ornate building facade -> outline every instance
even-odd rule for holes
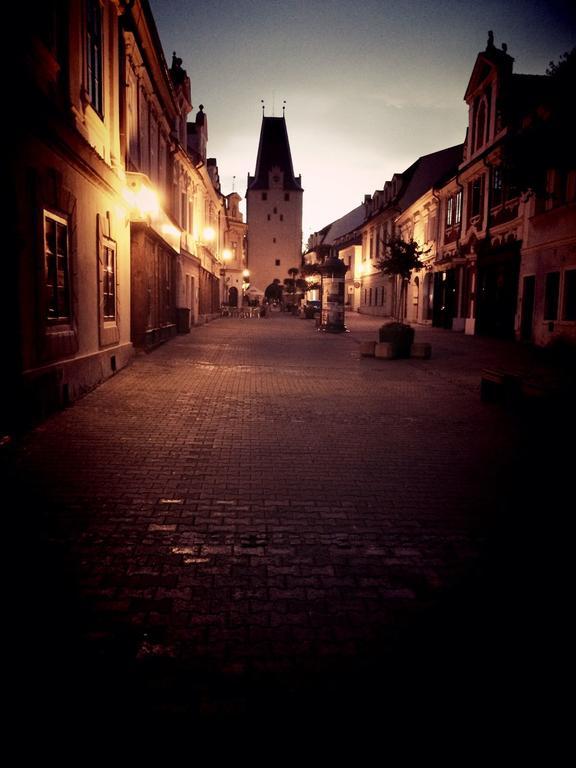
[[[202,107],[190,129],[186,121],[192,108],[189,78],[175,54],[168,69],[148,1],[88,0],[46,0],[27,17],[24,8],[15,10],[15,22],[23,35],[4,49],[18,75],[8,82],[7,94],[18,117],[11,130],[7,174],[10,219],[8,237],[10,257],[8,269],[10,326],[3,389],[1,427],[7,429],[24,420],[36,421],[53,409],[74,400],[129,363],[136,346],[146,349],[219,313],[222,289],[220,272],[226,242],[237,224],[220,189],[216,162],[206,158],[207,120]]]

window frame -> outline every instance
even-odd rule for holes
[[[85,6],[86,12],[85,37],[86,43],[86,92],[88,101],[96,113],[103,119],[104,113],[103,74],[104,64],[104,40],[103,29],[104,25],[103,8],[99,0],[86,0]]]
[[[102,315],[104,323],[112,323],[116,324],[118,315],[117,306],[117,299],[118,295],[117,286],[117,243],[109,238],[104,237],[102,243]],[[107,299],[112,296],[114,306],[113,314],[107,314]],[[112,269],[110,270],[108,261],[106,257],[107,253],[112,255]],[[111,285],[113,290],[109,291]]]
[[[43,262],[44,266],[43,281],[45,301],[44,316],[48,326],[70,324],[72,319],[72,302],[70,280],[70,242],[69,221],[67,217],[55,213],[51,210],[43,208]],[[60,313],[60,303],[58,295],[58,277],[59,273],[58,262],[58,240],[57,229],[58,225],[65,228],[65,242],[64,267],[62,271],[63,279],[65,314]],[[54,265],[53,269],[49,264],[48,246],[47,220],[51,220],[55,225],[55,250],[53,255]],[[55,282],[51,287],[48,281],[49,275],[55,271]],[[53,316],[49,314],[51,306],[57,314]]]
[[[545,274],[544,285],[544,299],[543,320],[547,322],[557,321],[559,314],[560,292],[560,282],[561,274],[559,270],[553,270]]]
[[[576,322],[576,268],[565,269],[563,277],[564,277],[562,292],[562,305],[561,320],[567,322]],[[571,288],[571,294],[568,293],[569,288]],[[571,311],[569,316],[568,309],[572,310]]]

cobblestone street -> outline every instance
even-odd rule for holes
[[[539,673],[535,663],[527,675],[523,656],[548,650],[541,644],[561,619],[561,573],[549,568],[563,569],[562,481],[550,488],[544,479],[551,468],[567,478],[568,459],[534,456],[534,445],[560,446],[561,435],[550,429],[550,408],[519,411],[479,400],[480,370],[499,363],[528,368],[533,362],[519,345],[418,328],[417,339],[433,342],[433,359],[391,361],[359,358],[359,340],[376,337],[378,319],[350,318],[350,334],[320,335],[312,322],[277,314],[263,320],[220,319],[143,356],[69,409],[54,415],[11,447],[8,459],[19,541],[23,541],[24,637],[20,640],[39,712],[51,710],[51,692],[56,685],[70,703],[63,714],[79,718],[176,718],[193,724],[226,718],[313,717],[317,709],[343,717],[432,712],[440,689],[465,709],[482,693],[490,696],[492,714],[529,694]]]

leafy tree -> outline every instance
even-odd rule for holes
[[[421,258],[430,251],[430,248],[424,249],[412,238],[407,241],[399,237],[388,237],[384,242],[385,255],[379,258],[376,263],[378,268],[383,274],[394,278],[394,298],[393,315],[398,322],[402,321],[403,309],[408,285],[412,271],[424,268],[425,264]]]
[[[558,63],[551,61],[546,71],[546,74],[554,78],[561,79],[574,80],[574,76],[576,72],[576,47],[572,49],[572,50],[561,55]]]
[[[305,284],[304,290],[307,291],[318,289],[321,283],[321,275],[318,264],[303,264],[301,270]]]

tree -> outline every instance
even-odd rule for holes
[[[388,237],[384,242],[385,255],[379,258],[376,263],[378,268],[383,274],[394,278],[394,292],[393,315],[397,321],[401,323],[407,288],[412,271],[422,269],[425,265],[421,257],[429,252],[430,248],[422,249],[418,243],[412,239],[406,241],[399,237]]]
[[[320,288],[321,282],[321,275],[318,264],[311,264],[307,263],[302,265],[301,272],[305,285],[304,291],[316,290]]]

